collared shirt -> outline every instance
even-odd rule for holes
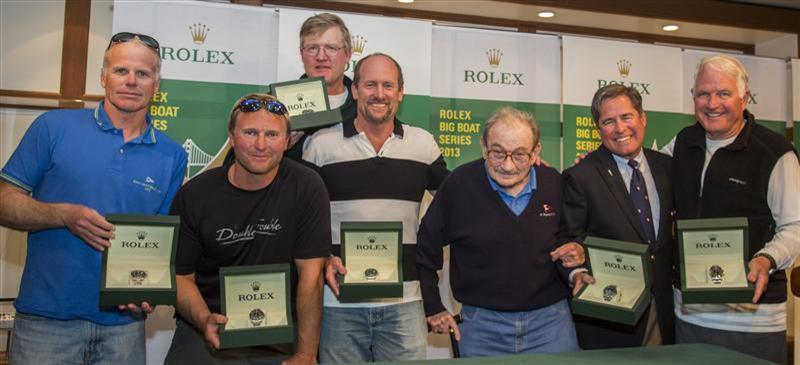
[[[632,159],[639,163],[639,169],[645,181],[653,219],[653,223],[656,234],[659,232],[660,214],[660,202],[658,193],[653,176],[652,172],[642,150]],[[633,169],[628,163],[629,159],[618,156],[612,153],[625,186],[629,193],[630,185],[633,173]]]
[[[537,186],[536,174],[535,169],[531,166],[529,178],[530,177],[528,182],[520,193],[516,197],[509,194],[491,178],[487,170],[487,175],[491,188],[496,191],[503,201],[515,215],[519,216],[524,211],[531,199],[533,192]]]
[[[329,192],[331,208],[331,229],[334,252],[340,243],[340,226],[342,221],[403,221],[404,265],[413,265],[413,259],[405,256],[414,254],[419,220],[420,203],[426,191],[435,191],[448,172],[440,151],[432,135],[424,129],[405,124],[395,119],[392,133],[377,152],[365,134],[356,130],[353,118],[338,124],[318,131],[306,140],[303,155],[304,160],[317,166]],[[356,303],[340,302],[326,285],[323,305],[327,307],[373,307],[420,300],[421,296],[418,281],[404,275],[404,298],[385,298]]]
[[[68,110],[52,110],[41,115],[32,123],[0,174],[0,178],[30,193],[32,198],[45,203],[58,203],[65,202],[87,206],[101,214],[167,214],[172,199],[183,181],[188,156],[182,147],[154,128],[148,115],[146,128],[141,135],[127,142],[123,138],[123,131],[114,127],[104,108],[105,100],[96,109]],[[65,227],[57,227],[28,233],[27,258],[15,306],[19,312],[56,319],[69,320],[78,318],[104,325],[126,324],[132,321],[129,311],[120,311],[116,308],[98,308],[101,259],[102,255]]]

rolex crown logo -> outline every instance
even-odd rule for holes
[[[617,262],[620,263],[622,262],[623,258],[621,255],[615,255],[614,257]]]
[[[206,25],[198,23],[190,25],[189,29],[194,43],[200,45],[204,43],[211,29],[206,26]]]
[[[629,76],[631,67],[632,66],[630,62],[628,60],[624,59],[620,59],[617,63],[617,67],[620,75],[621,77],[626,78]]]
[[[357,35],[353,35],[355,36],[351,36],[352,46],[352,50],[353,54],[358,56],[362,54],[365,48],[367,41],[363,36]]]
[[[498,49],[490,48],[486,53],[490,67],[495,68],[499,66],[503,53]]]
[[[709,233],[708,237],[711,242],[716,242],[718,237],[717,234],[712,234],[714,233],[710,234]]]
[[[260,291],[261,282],[255,281],[250,284],[250,285],[253,291],[256,292]]]
[[[296,95],[296,99],[301,102],[304,100],[304,95],[303,93],[299,93]]]
[[[374,236],[370,236],[366,239],[368,239],[369,243],[375,243],[376,239],[376,237]]]
[[[140,240],[144,240],[146,238],[147,234],[148,233],[144,231],[140,231],[136,233],[137,238]]]

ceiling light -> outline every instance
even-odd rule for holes
[[[662,26],[662,30],[669,32],[676,31],[679,29],[679,26],[675,24],[669,24]]]
[[[538,16],[542,18],[550,18],[555,16],[555,13],[551,11],[542,11],[538,13]]]
[[[403,3],[412,3],[415,1],[413,0],[398,0],[398,2]]]

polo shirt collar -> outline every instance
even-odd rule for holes
[[[348,138],[355,136],[359,134],[354,125],[355,118],[343,121],[343,137]],[[393,130],[393,134],[399,137],[399,138],[403,138],[404,134],[402,123],[399,119],[395,118],[393,122],[394,126]]]
[[[104,107],[105,99],[99,103],[99,105],[93,110],[93,115],[98,127],[104,131],[111,131],[116,129],[105,111]],[[146,116],[146,122],[147,126],[144,132],[139,137],[129,142],[147,144],[156,144],[156,136],[149,113]]]

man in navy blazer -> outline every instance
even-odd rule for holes
[[[670,182],[672,163],[669,156],[642,147],[645,134],[646,116],[643,110],[641,95],[633,88],[620,85],[609,85],[599,89],[593,97],[591,112],[603,144],[578,164],[564,171],[563,212],[560,231],[561,242],[583,242],[587,235],[650,245],[652,273],[652,302],[636,326],[628,326],[576,315],[575,322],[580,346],[584,349],[643,346],[674,343],[674,321],[672,291],[674,255],[674,206]],[[641,194],[638,205],[631,191]]]

